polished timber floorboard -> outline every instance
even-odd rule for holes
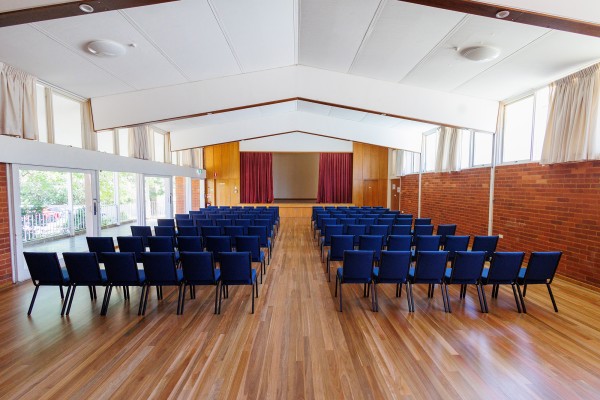
[[[221,315],[213,315],[214,288],[197,288],[196,300],[186,300],[184,316],[176,316],[177,295],[172,288],[164,288],[164,300],[158,301],[152,289],[145,318],[137,316],[139,289],[131,289],[132,302],[124,302],[121,290],[114,291],[107,317],[99,316],[102,288],[98,290],[99,301],[91,304],[87,289],[79,288],[69,317],[60,318],[60,299],[57,288],[41,288],[31,317],[25,316],[33,288],[29,282],[0,291],[0,398],[159,398],[337,399],[342,398],[442,398],[484,398],[562,399],[600,398],[600,294],[559,279],[553,285],[560,312],[554,313],[544,287],[530,287],[526,296],[528,314],[517,314],[511,290],[502,287],[498,301],[488,298],[490,314],[480,314],[475,290],[470,288],[465,301],[459,301],[457,288],[450,289],[453,313],[445,315],[439,288],[432,299],[427,299],[425,286],[414,289],[416,312],[408,314],[405,293],[397,300],[392,285],[380,287],[380,312],[372,313],[369,299],[362,298],[362,286],[344,287],[344,313],[338,312],[333,280],[328,284],[308,222],[302,219],[283,220],[273,259],[261,286],[255,314],[250,314],[250,287],[230,287],[230,298],[224,301]]]

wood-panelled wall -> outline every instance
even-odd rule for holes
[[[207,173],[206,186],[206,203],[219,206],[236,205],[240,204],[240,159],[239,142],[233,142],[219,145],[204,147],[204,167]]]
[[[388,148],[379,146],[359,143],[353,143],[353,192],[352,201],[357,206],[387,206],[388,169]]]

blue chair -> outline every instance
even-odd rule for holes
[[[416,218],[414,224],[415,226],[424,225],[431,225],[431,218]]]
[[[336,278],[335,295],[337,298],[338,288],[339,285],[339,311],[342,312],[342,284],[364,284],[363,294],[366,298],[368,295],[367,286],[372,284],[373,267],[374,257],[373,259],[374,252],[369,250],[349,250],[344,251],[343,262],[343,267],[337,269]],[[372,309],[375,310],[375,306],[372,299]]]
[[[222,219],[215,219],[214,221],[216,226],[220,227],[221,229],[221,234],[224,234],[224,227],[227,226],[232,226],[233,224],[233,223],[232,219],[220,218]]]
[[[201,236],[205,238],[208,236],[221,236],[221,227],[213,226],[201,226],[200,228],[201,232]]]
[[[439,250],[439,246],[441,237],[437,235],[417,235],[415,239],[415,249],[413,253],[413,261],[415,260],[419,252],[424,251],[435,251]]]
[[[391,231],[391,235],[411,235],[411,225],[406,225],[394,224],[392,227]]]
[[[141,255],[146,251],[146,247],[143,242],[143,238],[135,236],[118,236],[117,241],[120,252],[130,252],[135,254],[136,258],[136,262],[141,263],[142,259]]]
[[[373,269],[373,293],[375,305],[375,311],[379,311],[378,303],[377,284],[391,283],[396,285],[396,297],[400,297],[403,283],[407,285],[407,292],[408,294],[408,274],[411,263],[411,255],[410,251],[382,251],[379,266]],[[410,299],[407,294],[407,299],[408,306],[410,309]]]
[[[324,232],[326,228],[327,225],[338,225],[338,218],[326,217],[327,218],[322,218],[321,221],[319,232],[319,238],[324,236]],[[320,238],[317,243],[318,246],[320,243]]]
[[[404,218],[400,217],[395,220],[394,225],[407,226],[409,226],[411,229],[412,227],[412,222],[413,224],[412,218]]]
[[[155,236],[169,236],[174,238],[176,236],[176,232],[174,227],[170,226],[156,226],[154,229]]]
[[[247,232],[247,230],[242,226],[225,226],[224,228],[223,226],[224,232],[224,236],[230,236],[232,239],[232,246],[236,248],[236,237],[239,236],[244,236]]]
[[[141,315],[145,315],[149,290],[150,286],[157,286],[157,296],[160,301],[163,297],[162,286],[176,286],[179,290],[178,296],[177,313],[179,316],[182,312],[181,308],[183,289],[183,273],[181,269],[177,269],[174,253],[170,252],[151,252],[142,254],[142,258],[145,276],[146,279],[144,285],[146,289],[142,291],[143,297],[143,302]]]
[[[214,226],[213,220],[212,219],[204,218],[197,218],[199,219],[194,219],[194,225],[202,229],[203,227],[210,226]]]
[[[377,219],[376,225],[384,225],[386,226],[388,230],[387,234],[390,234],[391,232],[391,227],[393,226],[395,219],[393,218],[381,218],[381,217]]]
[[[108,285],[106,289],[101,315],[106,315],[108,310],[112,290],[114,286],[124,286],[124,300],[130,300],[129,286],[137,286],[142,288],[142,295],[140,299],[138,310],[138,315],[141,315],[145,288],[144,284],[145,282],[145,275],[143,270],[138,269],[137,265],[136,254],[131,252],[121,252],[117,253],[105,253],[103,256],[106,275]]]
[[[182,220],[191,220],[190,215],[188,214],[175,214],[175,219],[179,225],[179,221]]]
[[[331,238],[331,245],[329,250],[327,254],[326,267],[326,271],[328,275],[328,283],[330,280],[330,263],[333,261],[343,261],[344,252],[348,250],[354,250],[354,237],[351,235],[333,235]]]
[[[194,227],[194,221],[190,219],[176,219],[177,229],[179,230],[180,228],[187,227]]]
[[[523,252],[495,252],[492,257],[489,269],[483,269],[481,277],[481,284],[484,285],[492,284],[492,298],[497,298],[498,295],[499,285],[506,284],[510,284],[512,288],[518,312],[521,313],[522,295],[517,279],[521,268],[525,253]],[[482,285],[482,294],[486,311],[489,312],[484,287]]]
[[[260,263],[261,269],[261,285],[263,278],[263,274],[266,274],[266,270],[265,255],[260,246],[260,241],[258,236],[238,236],[236,243],[236,252],[248,252],[251,254],[252,262],[256,262]]]
[[[382,236],[382,245],[385,245],[387,241],[387,238],[390,233],[390,226],[384,225],[372,225],[367,229],[369,235],[377,235]]]
[[[177,233],[178,237],[187,236],[200,236],[200,233],[198,227],[194,226],[180,226]]]
[[[387,248],[388,251],[411,251],[412,237],[411,235],[391,235],[388,237]]]
[[[148,241],[149,247],[150,252],[170,252],[174,253],[176,261],[180,260],[179,259],[179,252],[175,250],[175,241],[173,237],[169,236],[154,236],[152,237],[148,237]]]
[[[331,246],[331,235],[341,235],[343,232],[344,226],[340,224],[340,225],[323,225],[324,231],[324,235],[320,239],[321,261],[324,262],[324,248]]]
[[[270,265],[270,262],[272,250],[272,243],[269,237],[268,238],[267,228],[263,226],[249,226],[247,229],[248,236],[258,236],[261,248],[265,249],[267,256],[267,264]]]
[[[422,235],[433,235],[434,226],[432,225],[415,225],[414,229],[413,230],[413,236]]]
[[[144,247],[148,247],[147,237],[152,236],[152,230],[150,226],[132,226],[130,227],[132,234],[132,236],[142,237]]]
[[[559,312],[551,289],[551,285],[558,267],[562,254],[560,251],[555,251],[551,252],[532,252],[531,256],[528,263],[527,268],[520,268],[517,284],[519,285],[523,285],[523,295],[521,299],[523,312],[526,313],[526,308],[524,300],[525,294],[526,296],[527,285],[536,284],[545,284],[546,286],[555,312]]]
[[[205,241],[206,251],[213,253],[214,258],[216,262],[220,262],[220,253],[225,252],[232,252],[232,247],[231,238],[228,236],[206,236]]]
[[[247,227],[248,227],[254,224],[253,223],[252,219],[250,219],[238,218],[234,220],[234,224],[237,226],[240,226],[245,228],[246,234],[247,232]]]
[[[86,237],[86,239],[89,251],[96,253],[99,262],[102,263],[104,262],[102,254],[103,253],[116,252],[114,242],[112,237]]]
[[[456,284],[460,284],[460,299],[464,299],[466,294],[467,285],[471,284],[476,286],[482,314],[486,312],[483,301],[482,294],[481,277],[484,266],[486,253],[482,251],[475,252],[471,251],[457,251],[451,267],[446,269],[444,281],[445,285]],[[451,313],[451,306],[448,296],[448,309]]]
[[[448,251],[448,258],[451,262],[453,260],[456,252],[459,251],[467,251],[469,242],[470,240],[470,236],[462,236],[450,235],[446,237],[446,241],[444,246],[444,250]]]
[[[178,236],[178,247],[180,254],[185,251],[188,252],[203,252],[202,238],[199,236]]]
[[[445,245],[446,237],[450,235],[455,235],[457,226],[456,224],[440,224],[437,229],[436,234],[440,236],[441,236],[440,244],[442,247]]]
[[[214,313],[217,314],[218,298],[219,288],[221,276],[221,271],[215,268],[214,258],[212,253],[206,252],[195,252],[181,251],[181,263],[183,274],[184,287],[183,288],[183,293],[181,297],[181,314],[184,310],[185,296],[186,285],[190,287],[190,295],[193,300],[196,297],[195,286],[215,286],[215,304]]]
[[[257,217],[254,221],[254,225],[257,226],[262,226],[267,228],[267,238],[271,241],[270,250],[272,250],[274,244],[273,239],[273,226],[270,219],[258,218]],[[250,235],[250,232],[247,233]]]
[[[220,254],[221,288],[219,296],[218,312],[220,315],[222,297],[228,298],[228,286],[233,285],[252,285],[252,314],[254,314],[254,298],[258,296],[258,284],[256,278],[256,270],[252,268],[252,260],[250,252],[224,252]]]
[[[420,251],[417,257],[416,266],[410,268],[409,272],[408,281],[410,283],[408,292],[411,298],[411,305],[409,309],[410,313],[415,311],[414,298],[412,294],[412,286],[416,284],[429,284],[428,298],[432,298],[434,293],[435,284],[440,284],[445,312],[448,312],[447,303],[448,299],[447,288],[443,283],[446,268],[447,258],[447,251],[437,251]]]
[[[90,291],[90,297],[92,301],[97,299],[96,289],[95,286],[107,286],[106,270],[101,270],[96,253],[90,252],[66,252],[62,255],[69,275],[71,287],[70,299],[67,297],[68,303],[65,315],[69,315],[77,285],[88,286]],[[104,300],[101,308],[104,309]]]
[[[63,304],[61,311],[61,316],[64,315],[65,309],[68,302],[64,300],[63,286],[67,287],[67,301],[69,297],[71,289],[71,284],[68,273],[66,269],[61,268],[58,258],[57,253],[53,252],[24,252],[23,254],[30,273],[33,284],[35,288],[27,315],[31,315],[37,294],[40,286],[58,286]]]
[[[370,218],[365,217],[361,217],[359,218],[358,218],[356,223],[353,224],[356,225],[363,225],[367,227],[369,227],[372,225],[376,224],[376,218],[374,217],[368,217]],[[350,224],[348,225],[353,225],[351,224]]]
[[[358,224],[357,223],[357,219],[352,217],[344,216],[346,217],[339,218],[339,224],[344,226],[344,228],[348,225]]]
[[[490,260],[496,250],[497,244],[500,236],[475,236],[471,250],[474,251],[486,251],[486,260]]]
[[[175,220],[173,219],[157,219],[157,225],[161,227],[175,227]]]
[[[358,246],[359,242],[359,236],[361,235],[365,235],[366,233],[366,225],[348,225],[344,234],[348,235],[352,235],[354,238],[354,246]]]
[[[366,250],[373,251],[374,254],[373,257],[375,264],[379,262],[382,249],[383,245],[383,239],[381,235],[360,235],[359,238],[359,250]]]

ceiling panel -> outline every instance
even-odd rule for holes
[[[317,114],[322,115],[329,115],[332,107],[325,105],[311,102],[303,101],[298,101],[298,111],[308,112]]]
[[[401,82],[406,84],[450,92],[459,86],[496,64],[507,58],[512,54],[549,31],[547,29],[471,15],[467,17],[463,24],[450,35],[415,68]],[[488,62],[476,62],[462,58],[456,50],[477,45],[490,45],[500,49],[500,55],[496,60]]]
[[[361,121],[362,122],[371,124],[390,128],[398,124],[400,120],[397,118],[390,117],[378,114],[367,113]]]
[[[249,72],[285,66],[294,64],[295,51],[294,4],[294,0],[240,0],[218,1],[211,0],[224,29],[244,72]]]
[[[380,0],[302,0],[300,4],[299,63],[305,65],[341,72],[348,72],[349,69],[380,3]]]
[[[262,116],[266,116],[276,114],[295,111],[297,110],[297,101],[288,101],[259,107]]]
[[[358,122],[363,120],[368,113],[343,108],[335,107],[331,107],[331,112],[330,110],[329,116],[337,118],[349,120]]]
[[[135,88],[122,80],[118,79],[99,67],[90,62],[78,52],[70,49],[56,42],[28,25],[19,25],[0,29],[0,60],[36,76],[40,79],[84,97],[101,96],[130,91]]]
[[[35,23],[34,25],[55,39],[69,46],[95,64],[115,75],[137,89],[143,89],[178,84],[186,81],[182,74],[137,30],[118,11],[114,11]],[[87,43],[99,39],[109,39],[127,45],[135,43],[137,47],[129,47],[125,56],[115,58],[101,57],[94,56],[85,50]],[[102,86],[102,81],[97,83]]]
[[[455,92],[481,98],[501,100],[523,93],[528,90],[542,86],[585,67],[600,60],[600,38],[585,36],[559,31],[552,31],[531,45],[514,55],[510,59],[496,65],[460,87]]]
[[[180,1],[161,4],[150,7],[139,7],[126,10],[122,12],[131,18],[147,35],[177,66],[188,79],[192,81],[201,80],[235,74],[241,72],[222,32],[207,2],[203,0],[182,0]]]
[[[398,82],[434,48],[466,15],[461,13],[396,1],[388,1],[380,14],[351,69],[351,73],[377,79]]]

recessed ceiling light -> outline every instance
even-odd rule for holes
[[[503,19],[509,16],[510,14],[510,12],[506,10],[502,10],[504,11],[499,11],[496,15],[497,18],[502,19]]]
[[[94,8],[90,5],[86,4],[80,4],[79,7],[80,10],[86,13],[90,13],[94,12]]]
[[[109,40],[99,40],[88,43],[87,48],[88,51],[93,54],[100,57],[116,57],[124,55],[126,52],[126,47],[123,45],[117,42]]]
[[[490,61],[497,58],[500,54],[500,49],[490,46],[472,46],[474,47],[469,47],[458,50],[459,54],[463,57],[468,59],[472,61],[481,62],[485,62]]]

